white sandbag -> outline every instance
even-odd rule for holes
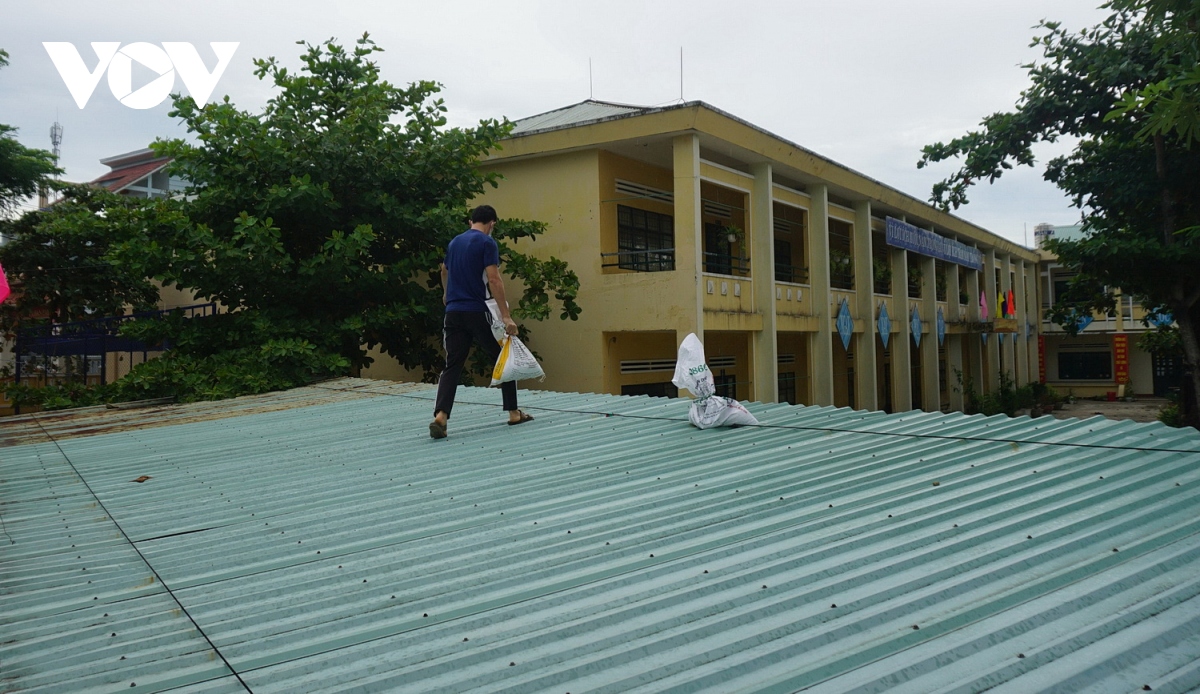
[[[706,398],[694,400],[689,409],[689,421],[698,428],[703,429],[725,426],[752,425],[759,424],[758,420],[742,405],[738,401],[722,396],[713,395]]]
[[[491,385],[496,386],[509,381],[533,379],[544,380],[545,374],[533,353],[515,336],[506,336],[503,342],[502,350],[493,371]]]
[[[703,429],[715,427],[759,424],[758,420],[736,400],[716,395],[713,375],[706,365],[703,345],[695,334],[688,334],[679,347],[675,372],[672,383],[691,392],[695,398],[689,410],[689,421],[698,428]]]

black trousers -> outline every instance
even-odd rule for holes
[[[501,346],[494,337],[490,329],[491,313],[486,312],[446,312],[444,322],[443,340],[446,353],[446,367],[440,375],[434,414],[440,411],[450,416],[461,374],[473,343],[483,350],[493,365],[501,353]],[[503,410],[510,411],[518,409],[517,400],[517,386],[515,380],[501,384]]]

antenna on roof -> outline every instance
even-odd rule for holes
[[[680,101],[683,102],[684,100],[684,93],[683,70],[683,48],[681,45],[680,50]]]
[[[592,66],[592,59],[593,58],[589,57],[589,100],[593,100],[593,89]]]
[[[52,145],[52,154],[56,168],[60,157],[63,128],[57,119],[57,112],[56,114],[56,120],[50,128],[50,138]],[[46,208],[49,204],[49,188],[43,183],[39,192],[38,200],[39,208]]]

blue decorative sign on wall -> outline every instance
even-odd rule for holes
[[[843,298],[837,315],[836,324],[839,334],[843,342],[844,348],[848,350],[851,337],[853,333],[853,320],[849,312],[847,299]]]
[[[946,330],[946,325],[942,309],[940,306],[937,311],[936,322],[936,326],[938,341],[939,345],[944,345]]]
[[[880,307],[879,315],[877,323],[878,331],[881,338],[883,346],[886,350],[891,330],[891,321],[887,309],[886,303],[881,302]]]
[[[919,348],[921,337],[922,322],[917,309],[915,306],[912,310],[910,322],[910,326],[916,346]]]

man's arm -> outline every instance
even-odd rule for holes
[[[496,300],[507,335],[515,335],[518,333],[517,326],[511,317],[505,296],[503,280],[496,265],[490,265],[485,268],[492,297]]]
[[[441,281],[443,288],[443,303],[445,306],[448,302],[447,294],[448,290],[448,284],[449,272],[444,263],[440,263],[440,269]]]

